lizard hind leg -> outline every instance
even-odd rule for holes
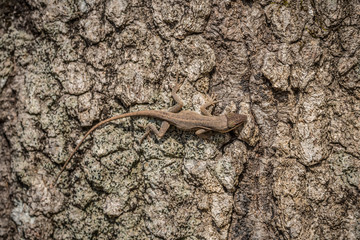
[[[176,76],[176,81],[175,85],[172,89],[171,96],[172,94],[172,97],[176,103],[176,105],[170,108],[168,111],[174,113],[180,112],[184,104],[183,101],[179,95],[177,95],[177,93],[182,85],[183,83],[184,82],[179,82],[179,71],[177,71]]]
[[[144,134],[140,140],[140,145],[147,136],[148,138],[151,132],[152,132],[156,135],[158,139],[161,139],[165,134],[168,129],[169,129],[170,125],[167,121],[163,121],[161,126],[159,130],[158,131],[155,125],[150,123],[150,124],[147,125],[145,134]]]
[[[174,113],[180,112],[184,104],[182,99],[181,99],[179,95],[177,95],[177,92],[181,86],[181,83],[175,83],[177,84],[173,87],[172,92],[171,94],[176,103],[176,105],[170,108],[168,111]]]

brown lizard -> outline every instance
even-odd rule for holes
[[[99,127],[109,122],[119,119],[129,117],[150,117],[163,120],[162,124],[159,130],[152,123],[148,124],[146,131],[140,141],[140,144],[152,131],[160,139],[162,138],[170,126],[173,125],[180,129],[187,131],[195,131],[196,135],[201,136],[210,131],[225,133],[237,128],[244,124],[248,117],[245,115],[234,113],[230,113],[218,116],[213,116],[207,109],[208,107],[218,102],[211,98],[202,105],[200,109],[202,114],[190,111],[181,111],[183,104],[182,99],[176,94],[182,84],[177,83],[175,87],[172,90],[172,96],[176,102],[176,105],[171,108],[167,111],[152,110],[148,110],[126,113],[106,119],[93,126],[85,135],[77,145],[68,158],[53,182],[54,186],[55,186],[58,179],[68,164],[87,136]]]

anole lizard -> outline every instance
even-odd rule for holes
[[[77,145],[68,158],[53,182],[54,186],[55,186],[58,179],[68,164],[87,136],[99,127],[109,122],[126,117],[150,117],[163,120],[162,124],[159,130],[152,124],[148,124],[146,131],[140,141],[141,144],[145,137],[149,136],[150,132],[153,132],[159,139],[162,138],[170,126],[173,125],[180,129],[187,131],[195,131],[196,135],[201,136],[205,133],[211,131],[225,133],[235,129],[244,124],[247,120],[247,116],[245,115],[234,113],[230,113],[218,116],[213,116],[206,108],[218,102],[212,98],[204,103],[200,109],[202,114],[190,111],[181,111],[183,104],[182,99],[176,94],[182,84],[177,83],[175,87],[172,90],[172,96],[176,102],[176,105],[171,108],[167,111],[152,110],[148,110],[126,113],[106,119],[93,126],[85,135]]]

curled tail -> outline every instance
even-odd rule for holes
[[[162,115],[166,114],[166,112],[153,110],[149,111],[148,110],[144,111],[140,111],[136,112],[126,113],[109,118],[98,123],[89,130],[77,145],[65,162],[59,173],[57,175],[54,181],[51,185],[51,187],[56,186],[57,182],[58,179],[65,169],[72,158],[86,138],[89,135],[95,130],[99,127],[109,122],[123,118],[129,117],[140,116],[148,116],[162,119]]]

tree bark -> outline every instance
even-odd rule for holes
[[[244,0],[240,1],[200,0],[185,1],[97,0],[61,1],[21,0],[15,1],[1,1],[0,46],[0,110],[1,196],[0,238],[8,239],[360,239],[360,31],[360,1],[326,1]],[[215,115],[231,112],[246,114],[249,120],[243,128],[227,134],[213,134],[207,140],[171,127],[161,140],[153,136],[142,144],[138,142],[150,121],[160,125],[160,121],[144,118],[127,119],[111,123],[95,131],[86,141],[61,177],[56,188],[50,188],[51,183],[80,138],[97,122],[118,114],[147,109],[168,109],[174,104],[170,94],[178,72],[183,83],[179,93],[185,102],[185,109],[199,112],[206,95],[214,93],[220,101],[212,110]]]

